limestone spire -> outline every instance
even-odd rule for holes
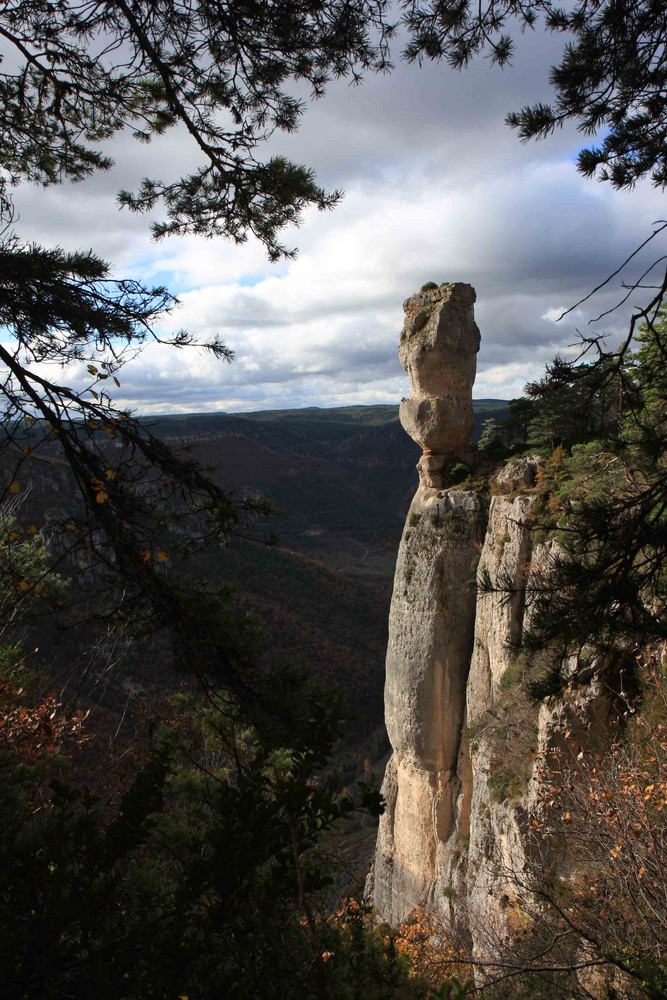
[[[405,320],[399,347],[399,358],[411,381],[412,395],[400,403],[400,420],[405,430],[424,450],[418,466],[421,487],[439,488],[442,484],[442,469],[446,459],[462,455],[470,450],[473,425],[472,391],[476,370],[476,357],[480,343],[480,334],[474,319],[475,290],[468,283],[447,283],[415,294],[404,302]]]

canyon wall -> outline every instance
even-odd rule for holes
[[[471,401],[479,334],[473,318],[474,291],[469,285],[447,284],[408,299],[399,355],[411,378],[413,395],[401,404],[402,426],[423,447],[419,487],[410,507],[398,555],[390,615],[385,694],[386,723],[392,751],[382,786],[387,808],[381,819],[369,891],[381,918],[396,926],[418,905],[434,911],[484,960],[520,930],[519,886],[531,853],[543,848],[530,826],[542,806],[546,764],[566,741],[587,741],[607,725],[611,703],[593,664],[589,682],[562,700],[531,701],[518,681],[525,666],[512,644],[524,626],[526,585],[549,556],[553,541],[536,542],[531,523],[540,461],[535,457],[523,457],[508,464],[481,488],[443,488],[443,468],[456,457],[470,460]]]

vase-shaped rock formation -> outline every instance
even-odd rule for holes
[[[400,418],[404,429],[424,450],[419,465],[421,485],[436,488],[442,486],[441,471],[447,458],[459,456],[469,451],[473,427],[472,390],[476,369],[476,357],[480,343],[480,335],[474,319],[473,307],[476,297],[473,287],[463,283],[449,283],[414,295],[404,302],[405,321],[400,342],[399,357],[411,380],[412,395],[400,403]]]
[[[465,706],[465,692],[473,639],[475,600],[475,571],[483,536],[485,514],[482,499],[472,491],[441,491],[440,471],[446,459],[469,452],[472,429],[472,387],[480,335],[473,318],[474,289],[467,284],[447,284],[414,296],[404,303],[406,317],[399,353],[412,382],[412,396],[401,404],[401,420],[407,432],[425,449],[419,465],[420,485],[411,506],[399,551],[390,615],[385,694],[385,719],[393,752],[382,789],[388,806],[381,820],[372,891],[382,915],[391,921],[401,920],[416,904],[434,902],[443,863],[442,853],[453,829],[460,791],[457,764]]]
[[[432,909],[481,964],[495,959],[530,926],[526,908],[537,904],[526,887],[541,864],[560,865],[560,844],[530,831],[548,825],[550,768],[560,766],[561,755],[605,740],[613,701],[613,688],[604,658],[590,659],[585,681],[537,705],[523,681],[524,672],[544,669],[538,657],[517,656],[516,643],[531,615],[531,589],[538,586],[558,544],[547,536],[536,542],[533,521],[540,499],[540,458],[521,456],[495,472],[488,490],[444,489],[439,475],[445,460],[468,453],[472,428],[472,387],[479,336],[473,317],[474,289],[455,283],[415,295],[406,302],[400,357],[412,380],[412,396],[401,405],[402,425],[423,448],[419,487],[411,505],[398,554],[390,614],[385,693],[386,724],[392,750],[383,785],[386,808],[381,820],[368,890],[381,917],[396,926],[418,905]],[[574,655],[559,662],[562,676],[582,676]],[[477,571],[486,584],[476,590]]]

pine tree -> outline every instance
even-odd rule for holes
[[[565,8],[548,0],[530,0],[526,3],[501,3],[494,0],[481,9],[468,0],[439,0],[425,4],[411,0],[406,6],[406,20],[411,36],[405,52],[411,61],[426,58],[444,59],[457,68],[465,67],[478,53],[487,52],[493,62],[507,66],[516,48],[517,29],[534,29],[542,23],[547,31],[561,33],[567,38],[561,62],[551,70],[550,81],[555,92],[553,104],[538,103],[509,114],[506,119],[523,141],[547,136],[570,120],[586,135],[604,133],[601,144],[584,148],[578,156],[578,168],[586,177],[596,174],[617,188],[629,188],[647,174],[658,187],[667,185],[667,100],[665,96],[667,17],[662,0],[642,0],[638,4],[606,0],[592,5],[583,0]]]
[[[664,310],[651,327],[645,325],[638,336],[636,350],[600,356],[599,362],[550,366],[544,379],[526,386],[532,407],[529,429],[530,443],[541,448],[546,464],[537,489],[541,497],[534,513],[536,529],[553,537],[557,544],[539,572],[533,573],[526,596],[531,608],[521,643],[532,651],[555,650],[555,662],[589,644],[607,649],[649,645],[667,638],[667,424],[665,420],[666,390],[664,359],[667,322]],[[556,679],[549,679],[551,692]]]

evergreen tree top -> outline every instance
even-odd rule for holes
[[[326,192],[315,183],[311,170],[276,156],[263,163],[254,158],[257,145],[275,130],[295,131],[304,104],[285,89],[290,81],[305,81],[316,98],[333,77],[349,76],[358,81],[364,71],[387,67],[387,39],[392,30],[386,19],[386,0],[306,0],[268,4],[260,0],[184,3],[159,0],[139,4],[119,0],[103,3],[13,1],[0,11],[0,33],[9,56],[0,75],[0,133],[3,137],[0,164],[10,182],[26,179],[46,185],[80,179],[113,163],[100,146],[124,128],[146,143],[177,124],[194,144],[195,170],[177,180],[145,179],[137,193],[121,192],[121,203],[141,212],[164,203],[168,219],[154,225],[154,235],[191,232],[220,235],[242,243],[251,232],[263,242],[272,258],[291,254],[276,238],[281,227],[298,221],[300,211],[309,204],[328,209],[340,198],[339,192]]]
[[[9,185],[25,179],[48,185],[107,169],[113,164],[103,144],[122,129],[145,143],[177,125],[193,145],[193,171],[179,178],[145,178],[137,191],[120,193],[121,204],[140,212],[164,206],[167,216],[152,226],[155,237],[177,232],[222,235],[238,243],[253,234],[264,243],[272,260],[292,253],[277,237],[284,225],[297,223],[304,207],[332,208],[341,195],[318,186],[310,169],[279,156],[257,160],[257,146],[276,130],[296,131],[305,104],[289,91],[294,81],[307,84],[313,97],[321,96],[330,80],[345,76],[358,83],[365,72],[391,70],[389,44],[396,28],[390,17],[402,22],[408,37],[403,55],[409,60],[444,59],[459,69],[483,51],[501,66],[510,62],[515,46],[511,30],[539,25],[568,37],[560,64],[551,71],[554,101],[525,107],[507,118],[523,140],[546,136],[570,119],[587,135],[603,132],[603,141],[580,152],[579,169],[627,188],[647,174],[661,187],[667,183],[666,16],[662,0],[580,2],[563,9],[550,0],[502,3],[492,0],[483,10],[469,0],[405,0],[395,9],[384,0],[256,0],[131,3],[127,0],[93,3],[10,0],[0,12],[4,57],[0,70],[0,169]],[[7,212],[7,189],[1,199]]]

